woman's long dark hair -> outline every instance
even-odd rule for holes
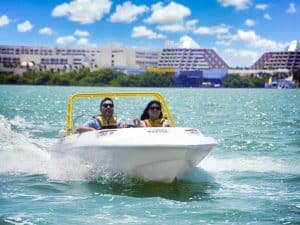
[[[156,100],[153,100],[149,102],[143,112],[141,116],[141,120],[149,119],[149,116],[148,111],[151,105],[155,103],[156,104],[160,106],[161,108],[161,104],[160,102]],[[163,116],[162,112],[161,110],[159,117],[160,118],[164,117]]]

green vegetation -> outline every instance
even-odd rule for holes
[[[60,73],[52,71],[26,71],[23,75],[5,74],[0,74],[0,84],[19,84],[42,85],[62,85],[66,86],[70,85],[75,86],[99,86],[122,87],[159,87],[182,86],[192,86],[197,87],[201,85],[202,79],[194,80],[180,77],[176,79],[165,74],[155,73],[147,73],[136,75],[129,75],[110,69],[100,69],[96,71],[91,71],[87,68],[83,68],[78,71],[64,73]],[[241,76],[238,74],[229,74],[222,79],[223,86],[231,88],[262,88],[271,75],[269,74],[262,74],[259,76]],[[300,70],[298,70],[293,72],[293,77],[297,84],[300,82]],[[278,79],[282,77],[274,76]]]
[[[288,73],[285,73],[279,72],[272,75],[267,73],[263,73],[258,76],[257,75],[245,76],[241,76],[238,74],[229,74],[222,79],[223,84],[225,87],[238,88],[255,88],[264,87],[264,84],[267,83],[271,75],[273,78],[273,80],[284,79],[290,76],[292,76],[295,83],[297,87],[299,87],[300,81],[300,69],[296,69]]]
[[[300,82],[300,69],[296,69],[292,71],[293,79],[299,86]]]
[[[32,71],[25,72],[23,75],[3,74],[0,75],[0,84],[24,84],[47,85],[59,85],[86,86],[110,86],[115,87],[119,86],[128,87],[166,87],[170,86],[171,82],[170,78],[164,74],[148,73],[137,75],[127,75],[123,73],[110,69],[100,69],[96,71],[91,71],[85,68],[75,72],[70,72],[61,74],[49,71],[42,72]]]
[[[270,76],[271,75],[255,76],[241,76],[238,74],[229,74],[222,79],[224,80],[222,80],[225,87],[236,88],[255,88],[264,87],[264,84],[269,81],[268,80]]]

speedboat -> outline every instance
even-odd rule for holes
[[[205,137],[198,129],[192,128],[188,128],[176,127],[175,123],[164,98],[158,93],[129,93],[101,93],[77,94],[70,97],[68,102],[67,123],[67,128],[65,136],[61,138],[56,147],[56,151],[68,155],[70,154],[78,156],[82,160],[97,164],[101,167],[115,172],[142,179],[146,181],[158,181],[168,183],[172,182],[176,178],[180,179],[182,175],[198,165],[208,154],[216,144],[215,138],[209,137]],[[72,117],[73,103],[74,98],[93,97],[108,97],[147,97],[152,96],[160,101],[162,106],[163,115],[169,119],[172,127],[128,128],[98,130],[81,133],[72,133],[73,121]]]

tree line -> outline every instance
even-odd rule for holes
[[[266,82],[268,82],[270,75],[254,76],[241,76],[238,74],[227,74],[223,79],[223,84],[225,87],[234,88],[262,88],[264,87]]]
[[[146,73],[138,75],[127,75],[121,72],[116,71],[111,69],[100,69],[96,71],[91,71],[86,68],[78,71],[63,73],[58,73],[50,71],[28,71],[22,74],[24,75],[6,74],[0,74],[0,84],[17,84],[40,85],[45,85],[86,86],[92,86],[133,87],[168,87],[171,83],[171,79],[167,76],[163,74],[150,73]]]
[[[241,76],[238,74],[229,74],[225,76],[222,80],[223,84],[226,87],[239,88],[247,87],[245,88],[253,88],[264,87],[266,82],[267,84],[271,75],[273,80],[285,79],[291,76],[294,82],[296,87],[300,87],[300,69],[296,69],[286,73],[280,72],[272,74],[272,75],[268,73],[261,73],[258,77],[257,75]]]
[[[176,78],[165,74],[148,72],[137,75],[129,75],[109,68],[96,70],[97,71],[91,71],[87,68],[83,68],[77,71],[61,73],[50,71],[28,71],[22,74],[24,75],[6,74],[0,74],[0,84],[17,84],[40,85],[88,86],[100,86],[123,87],[167,87],[178,86],[178,80],[185,85],[182,86],[191,85],[188,77],[182,77],[180,76]],[[264,87],[265,83],[269,80],[271,74],[263,74],[259,76],[241,76],[238,74],[229,74],[222,78],[221,82],[223,87],[238,88],[259,88]],[[298,72],[293,74],[294,79],[299,85],[300,75],[300,71],[296,71]],[[205,81],[203,78],[198,78],[195,86],[201,86],[201,83]]]

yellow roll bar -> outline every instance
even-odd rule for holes
[[[67,135],[69,135],[72,133],[73,121],[73,100],[77,98],[91,98],[118,97],[153,97],[157,99],[161,104],[162,110],[163,115],[168,118],[168,119],[173,127],[177,126],[176,125],[174,121],[173,117],[170,111],[167,103],[165,99],[161,94],[154,92],[104,92],[100,93],[78,93],[73,95],[69,97],[67,105],[67,112],[66,125]]]

